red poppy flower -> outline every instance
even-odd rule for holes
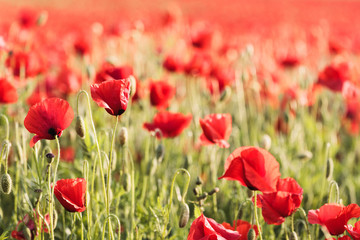
[[[134,75],[132,66],[126,65],[116,67],[112,65],[108,64],[104,64],[101,70],[96,74],[95,83],[101,83],[108,80],[119,80],[128,78],[132,75]]]
[[[202,128],[203,132],[200,137],[201,144],[203,145],[216,144],[223,148],[227,148],[231,145],[226,141],[229,139],[231,133],[232,127],[232,119],[230,114],[211,114],[202,119],[199,120],[201,128]]]
[[[203,22],[199,22],[195,24],[194,24],[191,30],[191,42],[193,46],[193,47],[197,48],[204,49],[211,47],[213,33],[212,30],[209,25]]]
[[[327,228],[327,229],[331,235],[338,235],[342,234],[345,230],[345,226],[350,218],[355,218],[360,217],[360,207],[356,204],[351,204],[346,206],[339,204],[332,203],[330,204],[326,204],[316,210],[310,210],[308,213],[308,220],[310,224],[319,224]]]
[[[192,115],[191,114],[187,115],[183,115],[182,113],[160,112],[155,115],[155,116],[152,123],[144,123],[143,127],[149,131],[154,131],[157,129],[161,130],[162,136],[166,138],[172,138],[177,136],[181,134],[184,129],[190,124],[192,119]]]
[[[183,69],[183,64],[182,60],[178,57],[174,55],[168,55],[165,59],[163,63],[163,67],[170,72],[181,72]]]
[[[359,221],[355,223],[354,227],[351,225],[345,225],[345,228],[347,231],[351,236],[353,240],[360,240],[360,221]]]
[[[73,44],[74,49],[76,53],[82,56],[86,55],[86,54],[90,53],[91,49],[91,45],[88,39],[89,38],[81,37],[83,36],[78,36],[75,40]]]
[[[212,67],[212,60],[211,56],[205,53],[200,52],[196,52],[191,59],[185,66],[185,71],[187,74],[194,75],[207,76],[211,73]]]
[[[111,80],[103,82],[99,84],[94,84],[90,86],[91,90],[91,95],[93,99],[98,105],[99,107],[103,107],[110,114],[116,116],[123,114],[127,108],[129,98],[130,88],[130,83],[131,83],[129,78],[125,79],[117,80]]]
[[[54,189],[54,193],[56,197],[58,200],[67,211],[72,212],[81,212],[85,211],[86,207],[85,201],[86,191],[86,180],[82,178],[78,178],[74,179],[62,179],[57,181]]]
[[[16,89],[9,81],[4,78],[0,78],[0,103],[5,104],[13,103],[17,102],[18,98],[18,95]]]
[[[236,225],[236,230],[241,236],[239,240],[246,240],[248,239],[247,236],[250,229],[253,228],[255,231],[257,237],[259,235],[258,230],[256,225],[251,225],[249,222],[241,220],[237,220]],[[223,222],[222,224],[226,229],[235,230],[234,228],[235,224],[235,220],[232,227],[229,223]]]
[[[56,80],[56,84],[57,88],[61,93],[66,95],[78,92],[81,89],[82,81],[81,77],[73,71],[67,67],[65,65],[58,74]]]
[[[75,158],[76,153],[74,148],[72,147],[64,147],[66,148],[61,148],[60,155],[60,159],[66,162],[73,163]]]
[[[273,156],[269,152],[264,149],[257,147],[253,147],[241,147],[236,149],[227,159],[225,163],[225,174],[218,179],[234,180],[239,181],[241,185],[245,186],[252,190],[258,190],[264,192],[272,192],[276,191],[277,183],[280,177],[279,164]]]
[[[36,142],[42,139],[49,139],[47,140],[55,139],[55,136],[60,137],[62,134],[63,130],[67,128],[71,123],[73,119],[74,115],[73,111],[68,102],[62,99],[58,98],[48,98],[34,105],[30,108],[28,113],[24,121],[24,125],[27,130],[31,133],[36,134],[30,142],[30,147],[33,147]]]
[[[240,240],[241,235],[238,232],[226,229],[225,227],[218,223],[214,220],[210,218],[206,218],[203,214],[201,216],[194,220],[190,228],[190,231],[187,240],[213,240],[217,239],[222,240],[222,239],[231,240]]]
[[[346,81],[350,80],[350,67],[348,63],[346,62],[342,62],[338,63],[333,63],[320,72],[319,74],[317,83],[326,87],[336,92],[340,92],[342,90],[343,86],[343,85]]]
[[[338,237],[337,240],[348,240],[352,240],[349,236],[341,236],[343,237]],[[336,240],[335,238],[328,238],[330,239],[325,239],[328,240]],[[353,240],[356,240],[355,237]]]
[[[40,57],[37,51],[33,51],[29,52],[15,52],[10,55],[6,62],[7,67],[11,68],[14,76],[19,77],[22,70],[23,69],[24,69],[25,77],[31,77],[35,76],[40,73],[46,69],[46,67],[43,61]]]
[[[293,214],[300,205],[302,200],[303,196],[302,197],[303,190],[300,186],[294,179],[290,178],[286,178],[284,179],[280,179],[277,184],[277,191],[270,193],[263,193],[262,195],[258,195],[259,201],[258,207],[262,207],[262,214],[266,223],[271,224],[278,225],[282,224],[285,220],[285,218]]]
[[[171,85],[165,81],[151,81],[149,85],[150,93],[150,101],[152,106],[154,106],[159,109],[163,109],[168,107],[169,103],[170,100],[174,97],[175,93],[175,88]]]
[[[226,86],[229,86],[234,82],[235,78],[235,73],[233,69],[216,66],[212,68],[211,74],[207,79],[206,77],[207,88],[209,89],[210,93],[214,95],[218,95],[222,93]]]

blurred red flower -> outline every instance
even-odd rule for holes
[[[319,73],[317,83],[328,88],[333,91],[337,92],[341,92],[343,87],[343,85],[346,81],[350,80],[350,68],[349,63],[345,62],[341,62],[337,63],[334,62],[326,67]]]
[[[67,128],[71,123],[73,119],[74,115],[73,111],[68,102],[62,99],[58,98],[48,98],[30,107],[29,111],[24,121],[24,125],[27,130],[31,133],[36,134],[30,142],[30,147],[33,147],[36,142],[42,139],[55,139],[55,136],[60,137],[62,134],[63,130]]]
[[[194,220],[190,228],[190,231],[187,240],[208,240],[217,239],[236,240],[240,240],[241,235],[237,232],[232,230],[227,229],[222,225],[218,223],[214,220],[210,218],[206,218],[203,214]]]
[[[227,67],[214,66],[212,69],[210,76],[206,78],[206,80],[207,86],[211,94],[215,95],[219,95],[222,93],[226,86],[229,86],[234,82],[235,78],[235,71],[232,69]]]
[[[236,149],[226,160],[224,170],[225,168],[225,174],[218,179],[234,180],[239,181],[241,185],[248,187],[251,190],[258,190],[264,192],[275,192],[276,190],[277,183],[280,177],[279,164],[273,156],[269,152],[264,149],[257,147],[251,147],[241,147]]]
[[[61,148],[60,155],[61,160],[63,160],[63,161],[71,163],[74,162],[75,157],[76,153],[74,148],[72,147],[64,147],[66,148]]]
[[[345,206],[340,204],[332,203],[330,204],[326,204],[316,210],[310,210],[308,213],[308,220],[310,224],[319,224],[327,228],[327,229],[331,235],[338,235],[342,234],[345,230],[345,226],[350,218],[355,218],[360,217],[360,207],[356,204],[352,204]]]
[[[345,228],[347,231],[351,236],[353,240],[360,240],[360,221],[359,221],[355,223],[354,227],[351,225],[345,225]]]
[[[67,95],[78,92],[81,88],[82,82],[81,76],[76,73],[72,70],[65,66],[64,66],[57,75],[56,82],[57,89],[63,94]]]
[[[204,22],[198,22],[194,24],[191,29],[191,42],[193,47],[202,49],[206,49],[211,47],[212,41],[213,32],[210,26]]]
[[[236,223],[234,220],[233,225],[232,227],[229,223],[223,222],[222,224],[226,229],[235,230],[234,225],[235,227],[235,222],[236,224],[236,230],[241,236],[239,240],[247,240],[248,238],[247,236],[250,229],[253,228],[255,231],[257,237],[259,235],[258,230],[256,225],[251,225],[249,222],[241,220],[237,220]]]
[[[46,68],[44,61],[41,59],[38,53],[35,53],[38,51],[24,52],[18,51],[20,52],[13,52],[13,53],[9,55],[8,59],[6,60],[6,64],[12,71],[14,76],[19,77],[23,69],[25,77],[32,77],[43,72]]]
[[[232,119],[230,114],[211,114],[202,119],[199,120],[201,128],[202,128],[203,132],[200,136],[200,140],[202,145],[205,145],[216,144],[223,148],[227,148],[231,145],[226,141],[229,139],[232,129]]]
[[[54,189],[54,193],[56,197],[58,200],[67,211],[72,212],[81,212],[85,211],[86,207],[85,200],[86,202],[85,196],[86,198],[86,180],[82,178],[77,178],[75,179],[62,179],[57,181],[55,186]]]
[[[163,67],[170,72],[181,72],[183,69],[184,65],[180,57],[173,55],[169,55],[167,56],[166,56],[164,61],[163,63]]]
[[[108,80],[118,80],[125,79],[129,77],[134,74],[133,69],[132,67],[128,65],[118,66],[117,67],[111,64],[105,63],[102,67],[96,74],[95,83],[101,83]]]
[[[187,115],[183,115],[182,113],[174,113],[168,112],[164,111],[166,112],[160,112],[156,114],[154,118],[152,123],[144,123],[143,127],[149,131],[154,131],[158,128],[161,132],[163,137],[168,138],[172,138],[177,136],[181,134],[184,129],[190,124],[192,119],[192,115],[191,114]],[[161,136],[156,136],[159,137]]]
[[[175,93],[176,92],[174,87],[165,81],[150,81],[149,85],[150,93],[150,99],[151,105],[156,107],[158,109],[163,109],[168,107],[169,105],[169,101],[174,97]]]
[[[287,178],[283,179],[279,179],[277,186],[277,191],[270,193],[263,193],[262,195],[258,195],[259,200],[257,206],[262,208],[262,214],[266,223],[268,224],[281,225],[285,220],[285,218],[292,215],[300,205],[303,197],[303,190],[297,182],[292,178]]]
[[[111,80],[103,82],[99,84],[94,84],[90,86],[91,90],[91,95],[93,99],[98,105],[100,107],[104,108],[110,114],[116,116],[123,114],[127,108],[129,98],[130,88],[131,83],[129,78],[125,79],[117,80]]]
[[[8,80],[4,78],[0,78],[0,103],[3,104],[15,103],[18,99],[18,95],[16,89]]]
[[[212,59],[210,55],[202,52],[195,52],[191,59],[190,60],[185,66],[185,72],[190,75],[194,75],[207,76],[211,73],[212,67]]]

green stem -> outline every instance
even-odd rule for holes
[[[135,223],[135,172],[133,159],[129,149],[127,147],[127,154],[128,154],[130,158],[131,170],[131,232],[130,239],[134,239],[134,229],[136,224]]]
[[[261,230],[259,222],[259,219],[257,213],[257,192],[255,191],[253,191],[254,199],[254,215],[255,219],[259,234],[260,240],[264,239],[262,237],[262,235]]]
[[[4,114],[0,114],[0,118],[4,119],[5,123],[6,130],[5,139],[6,140],[10,139],[9,138],[9,123],[8,119]]]
[[[297,211],[301,213],[303,220],[304,218],[305,223],[305,227],[307,232],[308,238],[310,240],[312,239],[311,236],[309,225],[308,219],[305,211],[303,208],[298,208]]]
[[[329,192],[328,203],[331,203],[331,197],[333,190],[334,186],[335,188],[335,203],[339,203],[339,197],[340,199],[339,192],[339,187],[336,181],[332,180],[330,183]]]

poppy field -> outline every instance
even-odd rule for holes
[[[0,239],[37,240],[54,239],[205,240],[274,240],[319,239],[360,240],[360,232],[360,77],[360,3],[352,0],[313,0],[283,1],[279,0],[229,1],[141,1],[79,0],[76,5],[66,1],[52,5],[36,0],[31,6],[0,0],[0,176]]]

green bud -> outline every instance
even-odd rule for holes
[[[5,173],[7,174],[2,175],[1,181],[1,185],[3,193],[6,194],[10,194],[12,187],[12,180],[9,174]]]
[[[131,187],[131,178],[130,174],[126,173],[125,172],[122,176],[122,185],[125,191],[128,192],[130,191]]]
[[[164,156],[165,150],[164,146],[160,143],[157,147],[156,150],[156,159],[160,162],[161,162]]]
[[[184,228],[187,224],[189,220],[190,213],[189,206],[184,202],[182,202],[180,207],[180,211],[179,226],[180,228]]]
[[[120,144],[121,146],[125,146],[127,144],[128,140],[128,132],[126,127],[122,127],[120,130]]]
[[[82,117],[81,116],[77,116],[76,119],[76,124],[75,129],[79,137],[83,139],[85,138],[85,123]]]
[[[231,95],[232,92],[230,87],[228,86],[226,86],[224,90],[222,92],[220,98],[220,102],[226,102],[230,99]]]
[[[261,139],[260,144],[259,144],[261,148],[263,148],[268,151],[271,147],[271,143],[272,143],[270,136],[266,134],[264,134]]]
[[[136,91],[136,86],[137,88],[136,84],[136,80],[135,77],[131,75],[130,77],[129,75],[130,85],[130,98],[131,98],[135,95]]]
[[[249,240],[256,240],[256,233],[254,229],[252,228],[248,231],[247,238]]]

